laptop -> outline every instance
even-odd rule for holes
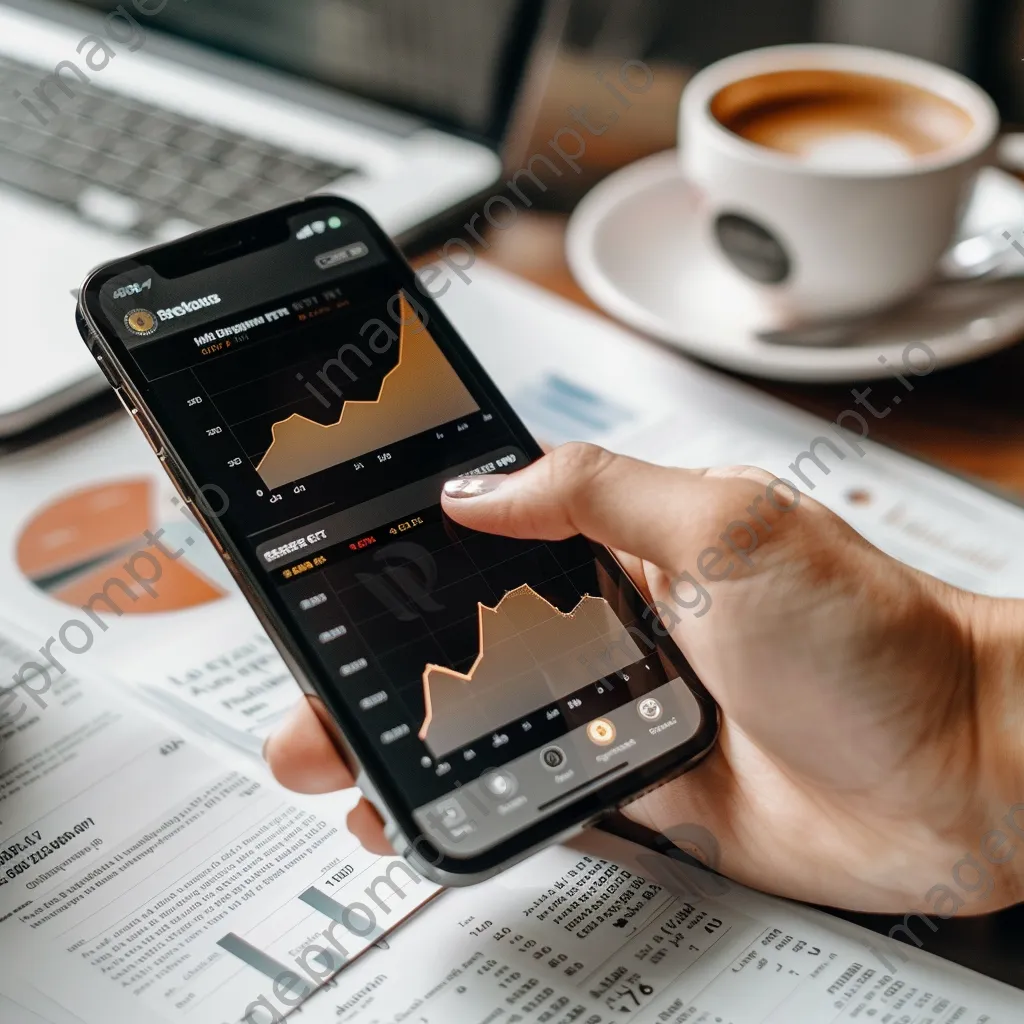
[[[317,192],[339,192],[366,206],[392,235],[402,239],[493,185],[500,177],[502,143],[532,66],[547,53],[557,4],[528,0],[126,0],[8,0],[0,5],[0,308],[4,309],[0,349],[0,436],[22,432],[106,387],[74,329],[75,290],[92,266],[116,256]]]

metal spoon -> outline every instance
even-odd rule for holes
[[[946,253],[938,265],[940,279],[953,280],[972,280],[993,274],[1000,278],[1024,276],[1024,245],[1015,240],[1013,233],[1005,229],[994,229],[984,233],[961,240]],[[1012,248],[1021,258],[1010,253]]]
[[[940,259],[934,287],[961,282],[995,281],[1024,277],[1024,247],[1007,229],[994,229],[959,241]],[[871,314],[828,319],[789,328],[769,329],[757,332],[758,339],[771,344],[813,347],[836,347],[861,338],[866,331],[891,319],[897,309],[888,308]],[[914,304],[917,295],[898,308]]]

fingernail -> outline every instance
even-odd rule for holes
[[[443,493],[450,498],[466,498],[480,496],[494,491],[504,482],[505,476],[501,474],[489,474],[451,479],[444,484]]]
[[[264,761],[267,761],[267,753],[271,738],[272,737],[268,735],[265,739],[262,746],[261,751],[261,755]]]

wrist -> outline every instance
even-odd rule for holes
[[[974,743],[976,748],[979,810],[987,828],[972,838],[970,848],[997,880],[991,909],[1024,901],[1024,601],[970,596],[966,606],[965,629],[973,653],[974,679]]]

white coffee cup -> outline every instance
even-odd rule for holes
[[[797,45],[766,48],[731,56],[700,71],[685,88],[680,109],[680,157],[684,175],[696,188],[709,243],[748,281],[768,296],[773,314],[786,322],[852,315],[883,307],[913,294],[933,276],[937,262],[953,239],[971,181],[990,154],[1000,123],[995,105],[984,91],[957,73],[918,59],[884,51],[843,45]]]

